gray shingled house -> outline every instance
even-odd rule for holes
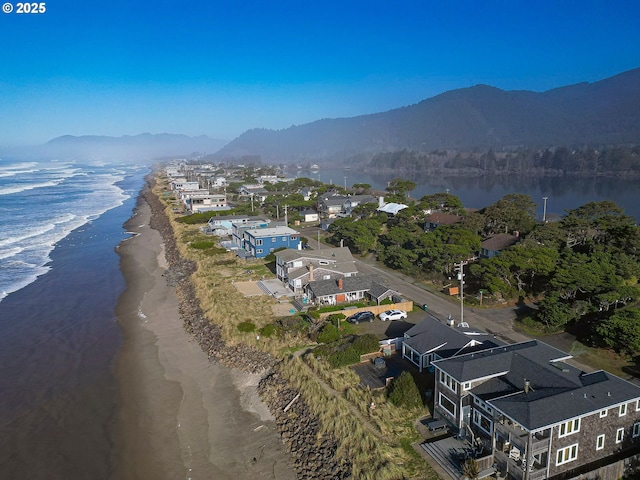
[[[361,275],[350,277],[327,280],[312,281],[306,286],[305,291],[310,301],[318,305],[333,305],[361,300],[376,300],[377,304],[385,298],[390,298],[398,293],[390,289],[383,284],[381,278],[377,275]]]
[[[581,474],[594,471],[640,451],[640,387],[604,371],[585,372],[567,363],[571,356],[538,340],[533,340],[451,357],[433,362],[435,369],[434,414],[449,423],[459,437],[472,437],[473,443],[484,445],[484,458],[507,478],[519,480],[556,479],[574,478]]]
[[[459,325],[452,324],[448,325],[431,316],[427,316],[424,320],[406,331],[402,343],[402,356],[418,367],[420,372],[429,367],[432,361],[483,349],[503,345],[503,343],[492,335],[477,329],[472,328],[465,324]]]
[[[275,252],[276,260],[276,277],[285,283],[296,295],[302,295],[307,284],[312,281],[321,280],[326,280],[356,276],[358,272],[353,256],[347,247],[329,248],[317,250],[284,250]]]

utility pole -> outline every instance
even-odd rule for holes
[[[347,185],[346,181],[347,177],[345,175],[344,178],[344,184],[345,194],[347,189]]]
[[[251,197],[251,210],[253,214],[254,211],[254,195],[252,192]]]
[[[288,205],[286,205],[284,206],[285,212],[284,216],[285,226],[288,226],[288,213],[287,211]]]
[[[547,201],[548,197],[544,196],[546,197],[543,197],[543,223],[546,223],[546,215]]]
[[[460,282],[460,292],[459,290],[460,296],[460,323],[462,324],[464,321],[464,275],[464,266],[469,262],[465,261],[461,261],[457,267],[454,263],[454,267],[458,270],[458,279]]]

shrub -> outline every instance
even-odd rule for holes
[[[328,357],[328,363],[334,368],[351,365],[359,362],[362,354],[370,353],[379,350],[379,343],[374,334],[367,334],[362,336],[353,338],[350,342],[341,342],[334,346],[333,352]]]
[[[361,355],[378,351],[380,349],[380,345],[378,340],[376,336],[372,334],[366,334],[356,338],[353,343],[353,348]]]
[[[238,324],[237,329],[242,332],[246,333],[250,333],[255,331],[255,324],[254,324],[250,322],[242,322]]]
[[[331,323],[324,326],[318,337],[317,341],[320,343],[330,343],[335,341],[340,338],[340,333],[337,327]]]
[[[268,324],[259,329],[259,334],[264,337],[268,338],[272,336],[276,333],[276,326],[273,324]]]
[[[398,407],[409,408],[417,408],[422,407],[422,400],[419,391],[412,376],[408,371],[403,371],[400,376],[393,380],[390,387],[388,397],[390,402]]]
[[[344,314],[340,313],[338,314],[333,314],[329,315],[326,319],[329,323],[337,327],[338,326],[340,321],[344,320],[346,317]]]

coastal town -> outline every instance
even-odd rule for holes
[[[168,265],[164,277],[177,290],[184,328],[196,339],[209,358],[224,365],[264,375],[258,390],[273,416],[299,478],[434,478],[566,479],[577,478],[617,479],[632,474],[640,447],[640,387],[620,376],[576,362],[572,355],[543,341],[513,331],[509,334],[483,327],[491,324],[492,308],[465,318],[489,317],[486,323],[465,321],[464,265],[477,259],[497,257],[520,240],[519,232],[496,234],[483,240],[475,254],[456,259],[459,271],[437,296],[430,290],[416,295],[386,271],[362,269],[362,254],[331,240],[332,224],[347,218],[356,225],[364,210],[391,217],[410,207],[394,192],[373,192],[368,185],[336,187],[286,177],[276,169],[263,175],[247,174],[247,168],[173,162],[156,171],[143,195],[152,210],[152,227],[162,233]],[[462,221],[461,212],[436,208],[423,212],[424,232]],[[438,307],[444,304],[457,313],[453,316]],[[362,312],[371,313],[365,322],[356,320]]]

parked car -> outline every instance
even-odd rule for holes
[[[348,317],[347,321],[354,324],[358,324],[361,322],[369,321],[367,322],[373,322],[375,316],[373,312],[369,311],[360,311]]]
[[[402,320],[407,318],[407,312],[401,310],[397,310],[396,309],[392,310],[388,310],[379,314],[379,316],[380,320],[384,321],[391,320]]]

